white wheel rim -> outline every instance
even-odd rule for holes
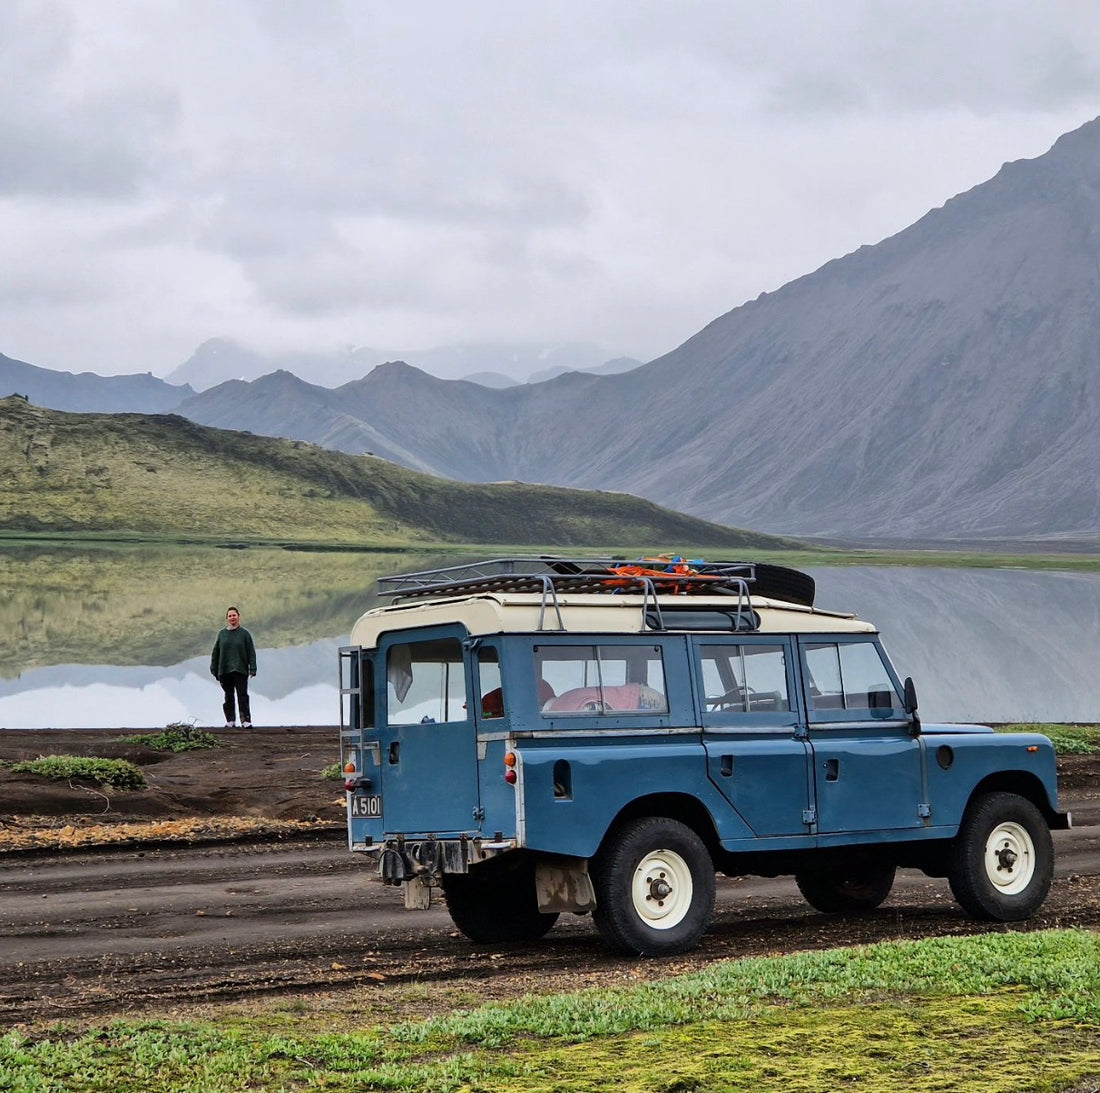
[[[995,827],[987,840],[984,859],[987,878],[1001,895],[1017,895],[1026,889],[1031,881],[1036,867],[1034,843],[1029,833],[1022,825],[1012,822],[1004,822]]]
[[[693,893],[693,882],[689,864],[677,853],[666,848],[649,852],[638,864],[632,882],[632,900],[635,911],[645,923],[655,929],[665,930],[673,928],[682,922],[690,909]]]

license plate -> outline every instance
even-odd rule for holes
[[[382,814],[382,804],[381,795],[353,795],[351,799],[351,817],[368,818],[380,818]]]

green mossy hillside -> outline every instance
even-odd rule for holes
[[[15,395],[0,400],[0,531],[106,533],[311,543],[400,544],[439,542],[534,544],[558,546],[634,543],[676,548],[773,549],[796,546],[792,541],[721,527],[662,508],[631,495],[509,483],[473,484],[442,480],[369,456],[353,456],[305,443],[201,426],[176,415],[66,413],[38,407]]]

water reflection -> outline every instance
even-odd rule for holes
[[[818,606],[854,611],[877,624],[900,674],[914,676],[924,720],[1094,722],[1100,718],[1100,574],[998,570],[857,567],[812,570],[818,582]]]
[[[257,643],[260,671],[252,686],[254,722],[259,725],[333,725],[338,717],[337,656],[379,575],[437,564],[436,558],[412,555],[293,554],[277,550],[240,552],[143,548],[129,552],[75,551],[0,552],[0,728],[89,727],[150,728],[182,720],[206,726],[221,724],[221,691],[208,673],[209,651],[228,602],[240,603]],[[877,624],[901,674],[915,677],[924,720],[1001,721],[1100,721],[1100,574],[989,570],[853,567],[813,569],[821,607],[855,612]]]
[[[154,666],[64,665],[33,669],[12,680],[0,680],[0,728],[96,727],[150,728],[181,721],[212,728],[223,724],[221,688],[209,674],[209,654],[167,668]],[[256,726],[332,726],[338,719],[337,649],[348,641],[346,635],[305,645],[256,651],[260,671],[249,687],[253,722]]]
[[[239,605],[257,644],[259,671],[250,688],[255,725],[332,725],[338,720],[337,648],[346,642],[353,622],[371,600],[378,576],[440,563],[436,556],[399,553],[310,553],[272,549],[235,550],[156,546],[50,548],[34,546],[0,549],[0,728],[157,727],[179,720],[209,727],[222,724],[220,688],[209,674],[209,653],[228,604]]]

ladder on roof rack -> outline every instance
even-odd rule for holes
[[[730,604],[738,620],[750,614],[749,583],[756,579],[756,564],[741,562],[668,562],[646,558],[635,563],[623,559],[540,556],[498,558],[378,578],[378,595],[392,597],[392,602],[412,599],[474,595],[482,593],[532,593],[542,595],[538,629],[543,629],[547,610],[553,609],[559,629],[564,629],[558,593],[642,594],[643,617],[656,617],[658,629],[665,629],[659,595],[728,595],[736,598],[736,606]]]

